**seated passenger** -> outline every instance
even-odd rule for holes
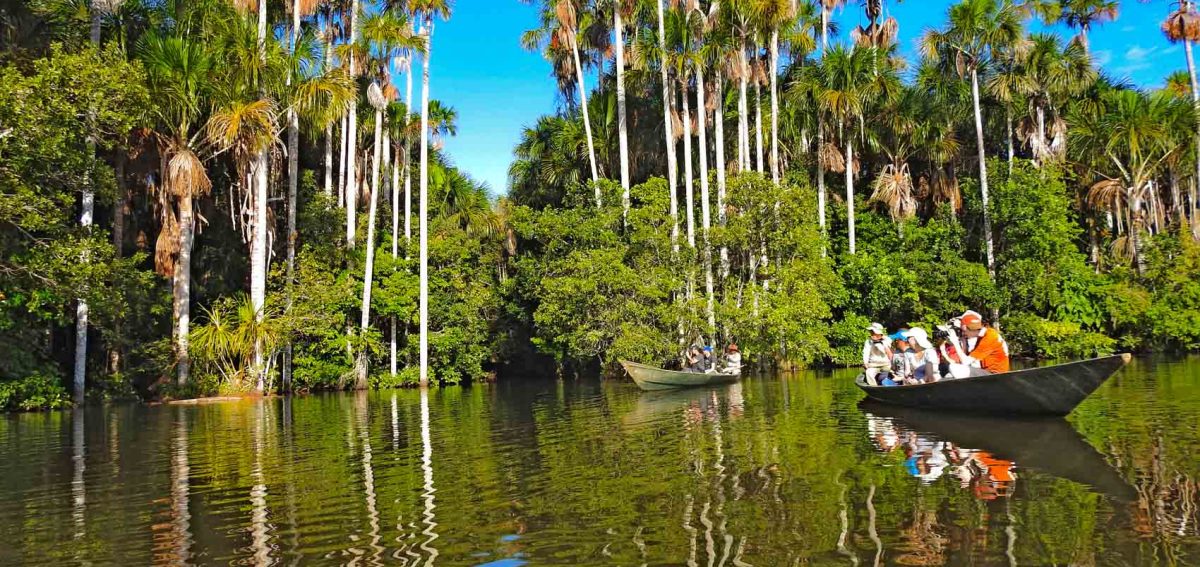
[[[684,371],[689,372],[703,373],[705,370],[704,357],[703,352],[698,345],[694,345],[689,348],[684,365]]]
[[[981,318],[978,313],[969,311],[962,316],[963,333],[965,340],[966,363],[973,367],[972,361],[977,362],[977,368],[972,368],[971,372],[972,376],[1009,372],[1010,364],[1007,344],[994,328],[984,326]]]
[[[741,370],[741,354],[736,343],[731,343],[727,348],[724,357],[723,373],[733,375],[740,374]]]
[[[870,333],[870,337],[864,342],[862,354],[864,374],[867,384],[872,385],[879,385],[879,374],[886,376],[891,365],[892,351],[886,340],[884,327],[878,323],[872,323],[867,329]]]
[[[903,385],[912,377],[912,363],[913,359],[908,341],[907,329],[901,329],[890,336],[894,345],[889,376],[882,381],[882,385]]]
[[[715,371],[715,363],[713,355],[713,347],[705,345],[702,349],[703,370],[701,371],[706,373]]]
[[[925,330],[921,328],[913,328],[908,331],[909,340],[913,354],[911,383],[929,383],[936,382],[940,376],[938,372],[940,360],[938,353],[929,339]]]

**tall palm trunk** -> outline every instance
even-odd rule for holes
[[[78,404],[83,402],[86,374],[86,365],[88,344],[89,306],[84,299],[78,298],[76,308],[76,338],[73,373],[73,399]],[[80,226],[90,233],[94,215],[94,191],[90,176],[84,182],[81,203]],[[101,34],[101,13],[98,5],[92,5],[90,17],[90,42],[98,50],[100,46]],[[89,156],[95,156],[95,143],[89,138],[87,143]],[[85,254],[83,261],[89,260]]]
[[[327,199],[332,199],[333,169],[333,163],[332,159],[333,149],[333,125],[331,121],[325,128],[324,161],[325,168],[324,177],[324,193]],[[324,35],[325,44],[324,47],[324,70],[330,69],[332,62],[332,35],[328,29],[330,24],[327,21],[326,25],[327,29]]]
[[[404,191],[405,195],[405,234],[406,248],[411,242],[411,169],[410,165],[411,139],[407,134],[404,138],[404,151],[403,162],[405,181]],[[412,113],[412,89],[413,83],[412,60],[415,54],[411,49],[409,55],[409,68],[406,74],[406,87],[405,104],[406,110],[405,125],[409,124],[409,118]],[[414,21],[414,35],[418,35],[417,22]]]
[[[762,117],[762,105],[761,88],[758,80],[756,79],[754,85],[755,107],[755,144],[756,172],[761,174],[765,172],[764,157],[764,143]],[[757,56],[757,46],[756,48],[756,58]]]
[[[744,41],[738,53],[738,57],[742,66],[742,76],[738,80],[738,172],[743,173],[750,171],[750,106],[749,97],[746,93],[746,85],[749,81],[750,65],[746,57],[746,48]]]
[[[678,168],[674,137],[672,116],[671,112],[673,93],[670,88],[668,66],[666,60],[665,29],[664,21],[663,0],[656,0],[658,20],[658,45],[664,60],[660,66],[664,121],[668,174],[668,185],[670,196],[670,212],[672,220],[672,226],[671,239],[674,252],[678,252],[679,246],[678,242],[679,236],[678,207],[676,185],[678,174]]]
[[[724,227],[726,223],[725,201],[726,197],[726,165],[724,123],[724,92],[723,75],[721,65],[715,66],[715,90],[717,101],[714,119],[716,142],[717,209],[718,225]],[[730,268],[728,249],[723,243],[720,249],[720,275],[722,279],[728,277]]]
[[[340,144],[339,151],[340,155],[339,159],[340,163],[338,185],[338,207],[346,207],[347,182],[348,142],[349,120],[349,115],[348,113],[340,118]]]
[[[618,117],[619,152],[621,181],[623,192],[623,198],[624,216],[627,217],[630,205],[630,181],[627,124],[626,97],[624,79],[624,52],[623,25],[621,15],[621,7],[619,2],[613,7],[614,21],[616,78]]]
[[[426,48],[423,58],[420,145],[420,150],[419,225],[419,380],[421,386],[428,385],[428,268],[428,195],[429,169],[429,91],[433,25],[432,18],[426,14],[425,20],[426,36]]]
[[[298,117],[295,109],[289,108],[287,114],[288,180],[287,213],[286,286],[287,293],[285,310],[290,311],[293,301],[293,292],[296,243],[298,236],[296,215],[298,186],[299,160]],[[281,385],[284,392],[290,391],[291,381],[291,358],[292,348],[290,344],[286,346],[283,363],[281,367]],[[300,28],[300,11],[298,2],[293,1],[292,10],[291,50],[294,56],[298,43]],[[289,75],[286,81],[290,84],[293,77]]]
[[[1142,199],[1142,190],[1137,183],[1133,183],[1126,189],[1129,206],[1130,223],[1129,230],[1129,235],[1132,246],[1136,270],[1140,276],[1145,274],[1145,260],[1143,256],[1143,245],[1141,233],[1146,227]]]
[[[715,320],[714,285],[713,279],[711,247],[709,240],[709,230],[711,226],[711,219],[709,189],[707,133],[707,107],[705,98],[706,84],[704,78],[704,65],[702,61],[697,61],[695,66],[697,89],[698,153],[700,169],[701,203],[701,222],[703,234],[703,263],[706,278],[707,312],[710,336],[715,336],[716,325]]]
[[[1008,171],[1011,176],[1013,167],[1015,154],[1014,149],[1014,141],[1012,113],[1011,107],[1006,104],[1005,109],[1007,151],[1008,157]]]
[[[981,199],[983,210],[983,217],[984,235],[986,243],[986,261],[989,274],[994,281],[995,275],[994,247],[989,204],[988,181],[986,163],[986,154],[984,142],[983,122],[980,101],[978,78],[977,70],[973,68],[971,72],[974,115],[977,141],[980,176]]]
[[[363,283],[363,290],[359,332],[360,336],[365,336],[369,325],[375,250],[375,234],[377,207],[383,157],[383,121],[382,104],[375,109],[375,132],[372,165],[372,173],[366,241],[366,256]],[[368,386],[368,371],[367,348],[359,348],[356,364],[356,389],[365,390]]]
[[[821,252],[823,258],[826,253],[826,246],[825,241],[827,237],[826,220],[826,200],[825,171],[820,156],[824,143],[824,116],[818,107],[816,111],[817,121],[817,156],[816,160],[818,192],[818,217],[819,229],[822,237]],[[821,54],[823,59],[828,47],[828,25],[829,11],[822,6],[821,13]]]
[[[257,323],[263,320],[266,294],[268,221],[268,209],[269,181],[268,172],[269,162],[268,147],[263,147],[255,155],[252,169],[253,175],[252,184],[253,226],[251,235],[250,252],[251,271],[250,278],[250,297]],[[256,341],[254,352],[253,370],[256,391],[261,392],[265,389],[265,362],[261,341]],[[260,57],[265,57],[267,34],[266,11],[266,0],[258,0],[258,42]]]
[[[854,169],[853,142],[853,133],[846,131],[845,138],[845,144],[846,150],[845,161],[846,163],[845,174],[846,197],[849,245],[849,253],[852,255],[856,253],[855,203],[854,197],[853,176]]]
[[[770,47],[770,87],[771,109],[770,123],[771,135],[770,165],[772,180],[777,187],[781,180],[779,159],[778,136],[778,120],[779,108],[777,92],[777,77],[779,50],[779,32],[777,26],[772,32]]]
[[[685,70],[681,87],[683,104],[683,108],[685,175],[685,198],[687,239],[689,247],[695,249],[694,216],[694,193],[692,159],[691,124],[690,106],[688,89]]]
[[[570,39],[576,74],[584,123],[589,155],[589,161],[592,179],[595,185],[595,199],[597,208],[601,205],[601,195],[598,183],[599,178],[589,111],[587,100],[587,93],[582,65],[575,30],[572,30]]]
[[[177,365],[177,384],[183,387],[189,380],[190,363],[189,348],[190,308],[191,255],[194,238],[194,218],[192,197],[188,195],[180,198],[178,203],[179,213],[179,249],[173,273],[173,318],[175,322],[174,334]]]
[[[348,248],[354,248],[356,236],[356,214],[358,195],[358,181],[356,167],[357,158],[358,116],[358,96],[357,89],[350,98],[348,113],[347,156],[346,165],[347,169],[346,202],[345,212],[346,216],[346,243]],[[358,20],[359,0],[351,0],[350,12],[350,37],[348,42],[352,45],[357,43],[359,35]],[[349,73],[352,81],[357,75],[357,61],[352,53],[349,58]]]
[[[1191,84],[1191,92],[1194,106],[1200,112],[1200,86],[1198,83],[1196,67],[1194,61],[1192,43],[1190,40],[1185,39],[1184,44],[1188,71]],[[1197,130],[1195,139],[1196,151],[1196,157],[1195,164],[1196,168],[1195,179],[1198,184],[1200,184],[1200,120],[1196,125]],[[1192,233],[1200,238],[1200,233],[1194,229]],[[1192,222],[1196,221],[1194,212]]]

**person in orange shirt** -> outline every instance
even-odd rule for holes
[[[995,328],[984,326],[980,315],[973,311],[968,311],[961,316],[965,347],[964,350],[969,358],[978,363],[978,368],[969,361],[972,376],[993,374],[1007,372],[1011,369],[1007,344]]]

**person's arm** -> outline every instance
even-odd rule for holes
[[[870,357],[873,345],[872,339],[868,339],[864,344],[862,353],[863,361],[863,367],[866,368],[869,366],[870,361]]]

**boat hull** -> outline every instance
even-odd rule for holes
[[[621,364],[641,389],[651,391],[705,386],[735,382],[740,378],[740,374],[703,373],[664,370],[663,369],[622,360]]]
[[[1037,415],[1066,415],[1130,360],[1130,355],[1122,354],[1065,364],[1021,370],[988,376],[941,381],[935,383],[892,387],[868,385],[861,374],[855,382],[871,399],[885,403],[910,407],[978,413]]]

